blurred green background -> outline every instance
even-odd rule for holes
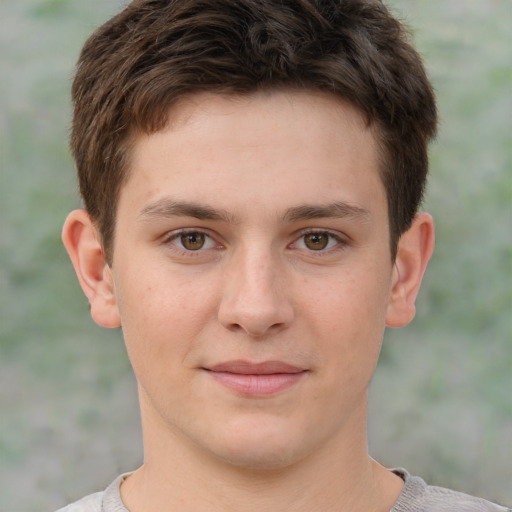
[[[437,220],[437,251],[427,273],[416,320],[406,329],[387,332],[379,368],[371,388],[369,428],[371,454],[389,466],[402,466],[436,484],[452,487],[512,505],[512,256],[511,155],[512,81],[511,52],[512,2],[508,0],[394,0],[389,4],[410,26],[418,48],[423,55],[438,94],[441,117],[440,135],[431,152],[431,177],[425,207]],[[0,165],[0,511],[52,510],[91,491],[100,490],[119,473],[137,467],[142,453],[135,385],[118,331],[102,330],[94,325],[60,241],[60,228],[68,210],[79,205],[72,162],[67,147],[70,110],[69,87],[79,49],[92,29],[116,12],[122,3],[118,0],[2,0],[0,7]]]

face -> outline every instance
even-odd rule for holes
[[[111,275],[127,348],[139,384],[144,423],[185,444],[189,443],[203,455],[246,467],[274,467],[289,464],[357,436],[364,428],[367,387],[376,364],[390,304],[393,277],[385,191],[380,180],[374,136],[355,109],[328,95],[299,92],[281,92],[238,97],[201,94],[181,103],[171,111],[172,123],[161,132],[139,138],[135,144],[129,177],[120,194]]]

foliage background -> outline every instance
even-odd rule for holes
[[[431,155],[432,173],[425,208],[437,218],[437,248],[419,300],[419,313],[413,324],[403,330],[387,332],[380,365],[371,388],[369,426],[371,451],[375,458],[390,466],[403,466],[436,484],[453,487],[511,505],[512,501],[512,476],[511,219],[511,94],[512,2],[506,0],[395,0],[389,3],[410,26],[437,90],[442,121],[440,133]],[[141,444],[135,385],[118,331],[104,331],[93,324],[58,235],[66,212],[79,205],[72,163],[67,150],[70,81],[80,46],[92,29],[118,10],[121,0],[23,0],[0,3],[0,196],[0,511],[52,510],[87,493],[104,488],[118,473],[135,468],[141,461]]]

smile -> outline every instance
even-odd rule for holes
[[[270,396],[293,386],[299,382],[309,371],[286,363],[275,361],[269,361],[261,363],[252,363],[245,361],[231,361],[216,365],[210,368],[204,368],[214,380],[227,388],[247,397],[259,397]]]

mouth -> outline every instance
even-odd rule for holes
[[[299,383],[308,372],[308,370],[279,361],[267,361],[260,363],[253,363],[241,360],[237,360],[217,364],[208,368],[203,368],[215,381],[227,388],[239,394],[249,397],[261,397],[273,395],[285,390]]]

